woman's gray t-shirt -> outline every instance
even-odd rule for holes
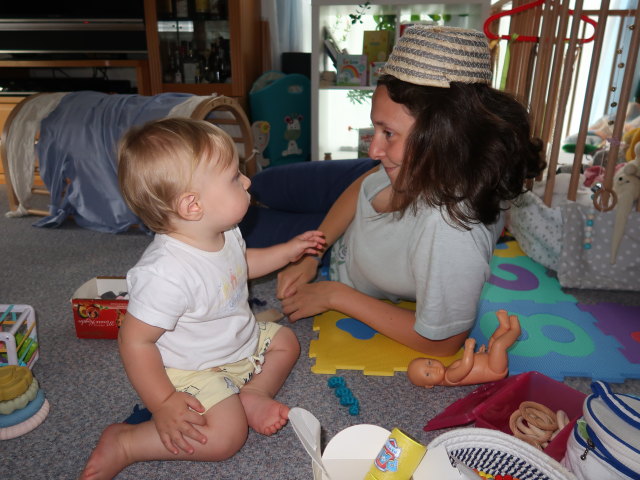
[[[420,335],[433,340],[445,339],[472,328],[475,320],[481,291],[490,274],[490,262],[493,250],[504,225],[503,218],[489,226],[477,224],[468,231],[454,227],[445,220],[439,210],[422,204],[415,214],[410,207],[401,218],[391,213],[377,213],[371,205],[373,198],[391,183],[386,173],[382,168],[367,177],[361,186],[355,217],[347,230],[332,248],[331,278],[346,284],[369,296],[393,301],[406,300],[416,302],[416,318],[415,329]]]

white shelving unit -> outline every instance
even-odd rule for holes
[[[375,87],[368,86],[358,87],[336,86],[320,79],[323,72],[336,72],[333,64],[324,47],[325,29],[329,31],[337,46],[351,54],[361,54],[363,47],[363,31],[376,29],[375,15],[395,15],[396,33],[401,22],[408,22],[419,18],[421,22],[429,21],[441,24],[482,30],[483,21],[489,16],[489,0],[446,0],[433,3],[418,3],[401,0],[371,1],[368,8],[363,8],[365,1],[312,0],[312,44],[311,113],[312,117],[311,160],[322,160],[328,152],[333,159],[357,158],[358,129],[370,127],[370,95],[365,97],[364,92],[371,93]],[[359,91],[360,104],[349,98],[349,91]],[[361,15],[355,24],[351,23],[350,14]]]

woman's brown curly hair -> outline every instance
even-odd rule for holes
[[[443,209],[454,224],[464,229],[475,223],[491,224],[498,220],[504,201],[512,200],[525,191],[525,180],[537,176],[546,166],[542,152],[542,141],[532,138],[528,112],[520,103],[511,96],[484,84],[469,84],[452,82],[449,88],[421,86],[402,81],[390,75],[384,75],[377,84],[386,87],[391,100],[405,106],[416,120],[405,146],[404,159],[394,189],[392,204],[394,210],[402,214],[410,207],[415,209],[420,202]]]

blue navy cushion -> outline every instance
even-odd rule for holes
[[[356,159],[354,160],[340,160],[309,162],[302,162],[268,168],[260,172],[252,178],[252,184],[249,190],[254,199],[271,209],[279,210],[284,212],[307,213],[326,213],[342,192],[358,177],[380,162],[369,159]]]

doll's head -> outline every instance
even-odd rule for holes
[[[407,375],[410,381],[415,385],[427,388],[431,388],[442,383],[444,379],[446,367],[438,360],[430,358],[417,358],[412,360],[408,366]]]

